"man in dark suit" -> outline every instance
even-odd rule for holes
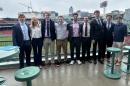
[[[112,15],[107,15],[106,17],[107,21],[105,22],[106,32],[106,47],[112,47],[113,41],[113,33],[115,24],[112,22]],[[107,62],[110,62],[110,52],[107,52]]]
[[[98,60],[102,65],[104,63],[105,51],[105,31],[106,33],[105,28],[103,21],[100,17],[100,12],[101,11],[97,10],[94,12],[95,18],[91,21],[91,25],[92,29],[91,28],[92,34],[92,38],[93,48],[93,52],[94,64],[98,63],[97,62],[97,58]],[[96,57],[97,45],[98,43],[98,58]]]
[[[78,64],[81,64],[80,57],[80,53],[81,39],[81,24],[78,23],[78,15],[79,14],[75,13],[73,15],[73,22],[67,25],[67,28],[69,32],[69,37],[68,35],[70,44],[71,60],[70,65],[71,63],[71,65],[75,63],[76,60]],[[74,50],[76,50],[76,58],[74,58]]]
[[[45,17],[46,18],[41,21],[41,27],[43,42],[44,42],[43,45],[44,43],[45,55],[45,61],[46,59],[45,63],[48,64],[48,60],[49,48],[51,53],[51,54],[50,58],[51,56],[51,62],[54,63],[54,52],[55,48],[54,50],[56,35],[55,29],[55,25],[54,20],[53,22],[50,18],[50,14],[47,12],[46,11],[44,15]]]
[[[15,46],[19,46],[20,50],[19,57],[20,64],[20,68],[23,68],[24,66],[24,58],[26,58],[26,62],[27,66],[30,66],[31,65],[30,62],[31,46],[31,40],[30,33],[30,29],[29,25],[25,22],[25,15],[23,14],[19,14],[18,19],[19,20],[18,23],[13,26],[13,45]]]
[[[82,38],[82,63],[85,63],[85,61],[88,61],[89,63],[93,63],[91,61],[90,55],[91,41],[91,34],[90,30],[91,32],[91,27],[89,21],[88,22],[88,17],[84,17],[84,24],[83,22],[81,32],[82,36],[81,34]],[[87,58],[85,55],[87,51]]]

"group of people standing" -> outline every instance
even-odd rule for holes
[[[29,26],[26,22],[25,15],[23,14],[19,14],[18,17],[18,23],[13,26],[13,43],[15,46],[19,46],[20,50],[19,57],[20,64],[20,68],[24,68],[24,59],[26,59],[26,65],[29,66],[31,65],[31,60],[30,56],[31,52],[31,48],[33,49],[33,53],[34,61],[35,65],[40,67],[41,69],[42,67],[42,47],[44,47],[45,53],[45,62],[46,66],[49,62],[49,59],[47,58],[51,58],[51,63],[55,63],[54,59],[55,55],[55,50],[56,50],[56,53],[58,60],[57,65],[60,65],[61,59],[61,49],[63,49],[64,60],[66,63],[67,59],[67,55],[68,41],[69,43],[70,53],[71,59],[70,64],[74,64],[76,62],[79,64],[85,63],[87,61],[92,64],[92,59],[94,64],[98,64],[97,63],[98,60],[102,65],[104,62],[104,58],[107,57],[107,62],[111,61],[110,60],[110,55],[109,51],[105,57],[106,47],[110,47],[114,46],[115,47],[122,48],[122,47],[125,42],[125,41],[127,34],[127,27],[126,25],[122,23],[122,17],[120,16],[117,17],[117,22],[116,24],[112,22],[112,16],[107,14],[105,22],[100,16],[100,11],[96,10],[97,11],[94,11],[95,18],[90,21],[88,17],[84,17],[83,23],[79,23],[78,18],[78,14],[76,13],[73,14],[73,19],[71,23],[68,23],[65,21],[63,16],[59,16],[58,18],[58,22],[56,24],[51,18],[50,20],[50,15],[47,11],[44,15],[45,19],[41,20],[41,21],[34,17],[31,19],[31,23]],[[122,56],[122,52],[119,57],[121,57],[115,60],[119,64],[121,61]],[[94,56],[90,57],[91,48],[93,49],[92,53],[93,55]],[[96,54],[97,50],[98,52],[98,57]],[[82,48],[82,53],[80,53],[80,52]],[[82,54],[82,57],[79,55]],[[55,48],[55,44],[56,45],[56,49]],[[49,52],[50,49],[50,54]]]

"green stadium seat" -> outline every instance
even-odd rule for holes
[[[15,80],[18,81],[22,82],[26,81],[27,85],[28,86],[32,86],[32,82],[31,81],[37,77],[38,77],[39,73],[40,75],[40,71],[39,67],[31,66],[30,67],[26,67],[18,70],[18,71],[15,72]]]
[[[115,71],[114,65],[115,61],[114,63],[115,59],[115,54],[120,52],[121,50],[122,49],[112,47],[108,47],[110,48],[107,48],[107,51],[112,53],[112,61],[110,65],[109,63],[109,67],[107,67],[104,71],[105,78],[106,77],[112,79],[120,79],[121,77],[120,71],[116,70]]]

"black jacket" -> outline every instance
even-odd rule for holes
[[[106,31],[105,25],[102,19],[101,20],[102,26],[98,24],[97,20],[95,19],[93,19],[90,24],[91,24],[91,36],[93,40],[104,40],[105,39],[105,35]]]
[[[107,22],[105,22],[106,34],[106,40],[111,41],[113,41],[113,36],[114,28],[115,24],[113,23],[111,23],[111,26],[108,30],[107,26]]]
[[[50,37],[52,40],[52,41],[56,39],[55,24],[54,21],[50,20]],[[45,19],[41,21],[41,27],[42,37],[44,41],[45,35],[46,24]]]

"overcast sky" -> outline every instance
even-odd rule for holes
[[[73,6],[75,12],[77,10],[89,11],[87,12],[92,12],[97,9],[98,9],[102,12],[104,10],[100,9],[100,5],[99,4],[103,1],[105,0],[32,0],[31,1],[32,1],[32,6],[34,11],[41,11],[39,12],[46,10],[52,10],[56,11],[60,14],[68,14],[69,10],[68,12],[70,6]],[[17,17],[18,12],[28,11],[27,7],[24,6],[18,3],[22,3],[26,5],[29,5],[30,1],[31,0],[6,0],[0,0],[0,7],[4,8],[3,9],[3,11],[0,11],[0,17]],[[130,0],[108,0],[108,6],[106,10],[108,11],[106,12],[109,12],[113,10],[120,10],[124,11],[126,8],[130,8]]]

